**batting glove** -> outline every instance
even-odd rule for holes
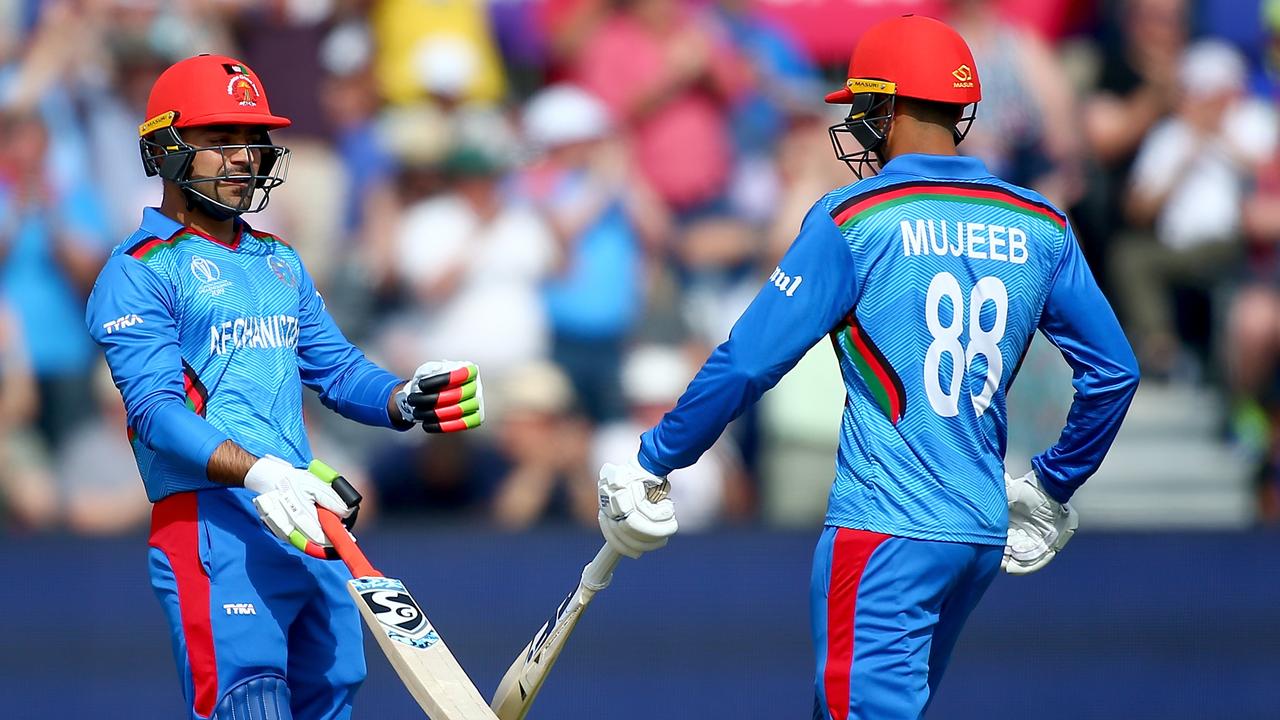
[[[1072,538],[1079,524],[1077,512],[1066,503],[1059,503],[1046,494],[1034,470],[1016,479],[1004,474],[1009,514],[1009,529],[1001,567],[1007,574],[1024,575],[1032,573],[1047,565]]]
[[[613,549],[620,554],[635,559],[647,552],[664,547],[670,538],[678,529],[673,503],[666,495],[669,485],[665,479],[652,475],[633,461],[624,466],[605,463],[600,472],[598,485],[600,506],[598,518],[603,535]]]
[[[263,521],[276,536],[305,552],[308,542],[323,546],[329,545],[317,515],[317,505],[333,512],[341,518],[347,518],[353,511],[326,482],[306,470],[298,469],[278,457],[267,455],[258,460],[249,470],[244,480],[244,486],[259,494],[252,500]]]
[[[462,431],[479,427],[484,421],[483,391],[478,368],[474,363],[444,360],[424,363],[415,372],[413,377],[394,396],[404,421],[421,424],[426,433],[446,433]]]

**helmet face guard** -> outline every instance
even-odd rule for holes
[[[271,190],[284,182],[288,171],[289,149],[272,143],[265,129],[259,143],[221,145],[205,147],[194,147],[183,141],[177,128],[170,125],[159,129],[140,139],[140,151],[147,176],[159,176],[178,185],[186,197],[189,207],[197,207],[216,220],[226,220],[244,213],[260,212],[268,206]],[[195,155],[200,152],[218,153],[223,160],[220,174],[207,177],[194,178],[190,176]],[[228,181],[248,181],[249,189],[234,206],[215,199],[214,183]],[[227,159],[243,151],[250,154],[256,150],[260,155],[259,166],[248,173],[232,171]]]
[[[864,170],[873,163],[882,164],[881,151],[893,117],[896,97],[890,94],[868,93],[854,94],[850,110],[844,121],[829,127],[829,133],[837,158],[846,163],[860,180],[864,177]]]
[[[883,155],[884,145],[893,119],[897,96],[893,94],[865,92],[854,94],[849,112],[844,121],[829,127],[829,134],[837,158],[846,163],[859,179],[865,178],[865,169],[875,164],[877,174],[885,161]],[[967,106],[953,130],[954,140],[957,146],[968,133],[976,116],[976,102]]]

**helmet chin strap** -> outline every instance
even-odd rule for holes
[[[888,142],[888,135],[892,125],[892,119],[886,126],[884,134],[876,144],[870,150],[870,155],[874,157],[876,161],[875,174],[877,175],[887,162],[885,154]]]

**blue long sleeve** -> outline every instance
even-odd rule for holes
[[[640,465],[659,476],[692,464],[716,441],[729,423],[781,379],[816,342],[833,329],[853,306],[857,295],[854,260],[850,248],[826,209],[819,203],[808,212],[796,239],[773,274],[732,329],[729,339],[716,348],[675,406],[656,427],[642,435],[639,456]]]
[[[303,383],[317,392],[324,405],[345,417],[363,424],[404,430],[407,426],[394,423],[388,413],[388,400],[395,387],[403,381],[370,361],[342,334],[327,311],[323,300],[304,267],[299,286],[301,305],[299,324],[298,363]]]
[[[1060,502],[1065,502],[1100,466],[1117,433],[1138,385],[1139,375],[1136,358],[1110,306],[1095,281],[1072,234],[1067,240],[1062,261],[1049,294],[1039,326],[1042,333],[1058,347],[1073,371],[1074,397],[1063,432],[1055,445],[1033,459],[1032,464],[1047,492]]]
[[[107,262],[99,277],[87,306],[86,320],[90,334],[102,346],[114,380],[124,399],[128,424],[140,442],[199,477],[205,477],[208,460],[215,448],[230,438],[190,408],[183,383],[183,364],[174,312],[175,298],[170,283],[144,264],[126,255],[115,255]]]

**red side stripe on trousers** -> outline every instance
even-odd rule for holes
[[[878,546],[891,536],[862,530],[839,528],[834,542],[827,610],[827,651],[824,675],[824,685],[828,710],[832,720],[847,720],[850,707],[850,677],[854,648],[854,622],[857,594],[863,572],[871,555]]]
[[[153,505],[150,545],[164,552],[174,572],[187,651],[187,660],[191,669],[194,688],[193,708],[198,715],[208,718],[214,710],[218,694],[218,678],[210,615],[210,583],[200,560],[199,547],[197,494],[193,492],[172,494]]]

